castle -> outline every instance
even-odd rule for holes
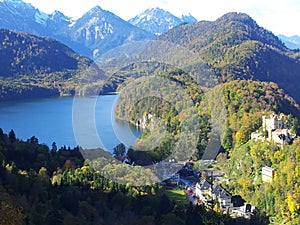
[[[267,137],[266,137],[260,133],[252,133],[250,138],[255,140],[255,141],[259,140],[263,141],[267,140],[269,141],[273,141],[278,144],[282,144],[285,142],[290,143],[291,141],[291,131],[289,126],[285,123],[283,114],[279,115],[279,116],[273,113],[269,117],[263,116],[262,117],[263,132],[267,132]]]

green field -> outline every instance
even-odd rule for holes
[[[173,200],[177,202],[177,203],[188,204],[189,204],[189,202],[184,191],[185,190],[166,190],[166,195],[170,198],[168,199]]]

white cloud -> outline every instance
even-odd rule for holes
[[[247,13],[255,19],[258,23],[260,25],[270,30],[276,34],[281,34],[290,35],[295,34],[300,35],[300,27],[297,23],[300,19],[300,0],[287,0],[283,1],[265,0],[210,0],[206,1],[200,0],[128,0],[86,0],[82,1],[66,0],[23,0],[31,3],[36,7],[45,12],[50,13],[56,10],[62,11],[65,14],[74,18],[78,18],[94,6],[98,5],[104,9],[112,12],[124,19],[127,20],[147,9],[151,7],[159,7],[169,11],[175,15],[180,16],[183,14],[190,13],[199,20],[214,20],[226,13],[234,11],[243,12]]]

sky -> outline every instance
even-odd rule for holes
[[[129,19],[149,8],[159,7],[177,16],[190,13],[198,20],[207,20],[211,21],[215,20],[228,12],[243,12],[248,14],[261,26],[271,31],[276,35],[281,34],[288,36],[296,35],[300,36],[300,26],[298,21],[300,21],[300,0],[210,0],[206,1],[200,0],[22,0],[29,3],[30,3],[41,11],[48,13],[52,13],[54,10],[58,10],[64,13],[65,15],[76,19],[80,17],[94,6],[100,6],[102,9],[110,11],[125,20]]]

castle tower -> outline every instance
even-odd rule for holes
[[[271,114],[269,118],[267,118],[264,116],[262,117],[263,121],[263,129],[268,132],[268,138],[266,139],[271,140],[272,138],[272,131],[276,130],[277,129],[283,129],[284,127],[284,119],[283,115],[278,116],[273,113],[274,114]]]

